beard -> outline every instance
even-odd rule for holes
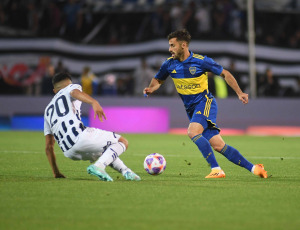
[[[183,56],[184,55],[183,48],[179,48],[181,49],[178,49],[177,53],[174,55],[174,59],[180,60]]]

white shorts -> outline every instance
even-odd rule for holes
[[[109,146],[118,142],[118,141],[121,136],[112,132],[99,129],[95,128],[87,127],[79,136],[78,140],[72,148],[65,152],[64,153],[65,156],[73,160],[88,160],[92,162],[96,161],[102,154],[106,149]]]

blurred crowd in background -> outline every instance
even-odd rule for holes
[[[178,29],[185,28],[189,30],[193,40],[225,40],[247,42],[247,20],[246,1],[240,0],[188,0],[184,1],[170,0],[22,0],[1,0],[0,5],[0,37],[5,38],[61,38],[75,43],[86,44],[116,45],[137,43],[166,37],[170,32]],[[279,1],[274,1],[281,4],[279,9],[270,6],[261,7],[266,1],[255,1],[255,19],[256,43],[271,46],[300,49],[300,0],[287,0]],[[108,73],[102,76],[96,76],[88,65],[84,67],[80,76],[76,76],[75,82],[82,84],[84,91],[92,95],[140,95],[142,90],[150,81],[160,66],[150,66],[144,57],[141,57],[140,64],[135,70],[128,73]],[[12,94],[45,95],[52,94],[51,77],[57,72],[64,71],[73,72],[64,67],[64,59],[55,64],[48,60],[44,60],[42,65],[38,65],[38,69],[33,71],[43,76],[29,82],[30,84],[19,86],[4,80],[6,75],[4,66],[0,72],[0,94]],[[295,87],[291,88],[281,86],[277,78],[272,76],[272,69],[267,68],[265,73],[257,76],[257,90],[258,96],[282,97],[286,96],[291,97],[300,96],[300,79]],[[209,76],[210,88],[217,96],[224,98],[235,94],[215,76]],[[242,89],[247,91],[249,81],[244,81],[235,70],[233,61],[230,69],[240,84]],[[158,95],[176,95],[173,84],[165,84]]]
[[[194,39],[214,39],[247,41],[247,24],[246,1],[240,0],[120,0],[2,0],[0,4],[0,36],[47,37],[59,37],[81,43],[97,25],[98,31],[89,42],[96,44],[121,44],[132,43],[166,37],[172,31],[182,28],[188,29]],[[267,1],[266,0],[255,1],[255,11],[256,43],[288,47],[300,48],[300,0]],[[280,2],[280,9],[271,9]],[[261,6],[265,2],[269,2],[269,5]]]

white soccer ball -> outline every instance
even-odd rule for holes
[[[164,157],[160,154],[156,153],[152,153],[145,158],[144,163],[144,167],[147,172],[151,175],[158,175],[164,172],[164,171],[166,167],[166,161]]]

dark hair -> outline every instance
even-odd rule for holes
[[[52,79],[52,82],[53,86],[57,83],[63,80],[68,79],[72,81],[71,75],[68,73],[58,73],[54,75]]]
[[[167,40],[173,39],[171,38],[175,38],[179,41],[184,41],[188,43],[186,44],[189,44],[191,40],[191,36],[189,32],[185,29],[181,30],[178,30],[173,32],[169,34],[167,38],[169,39]]]

